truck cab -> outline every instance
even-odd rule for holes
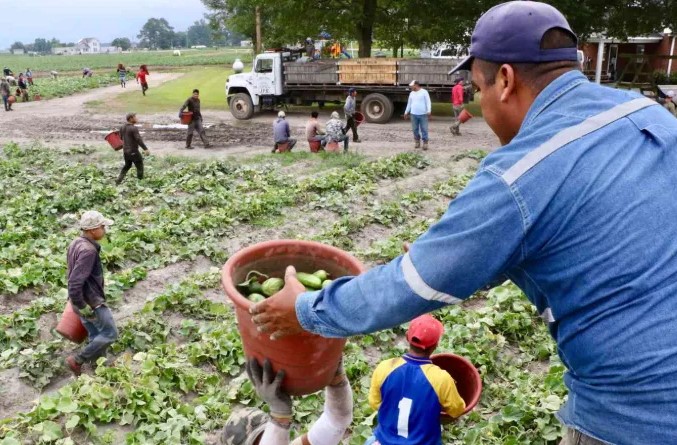
[[[252,117],[256,107],[274,106],[277,102],[279,97],[284,94],[283,85],[283,58],[290,55],[280,52],[267,52],[258,55],[254,62],[251,72],[229,75],[225,88],[228,103],[234,117],[238,119],[248,119]]]

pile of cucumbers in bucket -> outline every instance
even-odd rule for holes
[[[268,275],[252,270],[247,275],[245,281],[237,285],[238,290],[250,300],[254,303],[260,302],[280,291],[284,287],[285,283],[283,278],[268,277]],[[296,277],[304,286],[309,291],[313,291],[322,289],[329,285],[332,281],[329,277],[329,273],[324,270],[318,270],[312,273],[297,272]]]

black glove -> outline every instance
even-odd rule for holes
[[[277,418],[288,419],[292,419],[292,402],[291,397],[282,390],[281,385],[286,373],[281,370],[274,377],[272,366],[269,360],[266,359],[262,368],[256,359],[250,359],[246,365],[246,370],[249,377],[253,384],[258,395],[268,404],[272,417]]]

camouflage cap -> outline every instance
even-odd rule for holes
[[[87,211],[82,214],[79,224],[80,230],[88,230],[95,229],[102,226],[108,226],[113,225],[114,221],[110,219],[105,218],[100,212],[96,211]]]
[[[232,413],[228,419],[221,435],[221,445],[253,445],[258,438],[262,435],[266,427],[268,421],[268,417],[262,410],[251,408],[245,408]]]

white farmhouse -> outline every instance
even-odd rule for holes
[[[97,54],[101,52],[101,44],[99,40],[95,38],[82,38],[76,45],[77,51],[81,54]]]

